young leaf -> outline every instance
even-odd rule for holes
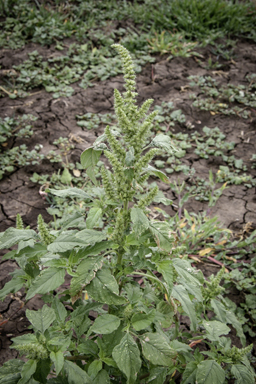
[[[164,336],[159,333],[150,333],[148,332],[140,336],[143,354],[151,363],[155,365],[166,366],[172,366],[173,363],[172,360],[177,354],[175,350],[173,350],[167,342]]]
[[[70,183],[72,180],[72,176],[67,168],[64,168],[63,172],[61,176],[61,180],[60,178],[61,183],[66,184],[70,184]]]
[[[195,331],[197,327],[197,321],[195,309],[193,304],[192,303],[186,290],[182,285],[175,285],[173,288],[172,292],[172,296],[180,302],[185,313],[189,316],[191,323],[191,330]]]
[[[116,330],[119,327],[120,323],[120,319],[116,316],[109,314],[104,314],[106,315],[102,315],[96,318],[93,324],[90,329],[90,331],[93,331],[94,333],[103,334],[109,334]]]
[[[12,227],[9,227],[3,234],[0,238],[0,249],[7,249],[18,243],[22,240],[26,241],[32,239],[38,239],[38,236],[34,230],[24,229],[26,230],[21,229],[17,229]]]
[[[126,333],[119,344],[115,347],[112,353],[113,358],[121,372],[125,374],[127,378],[127,384],[134,384],[137,378],[137,374],[141,366],[140,352],[138,346],[129,333]]]
[[[51,324],[56,318],[54,310],[45,304],[42,308],[36,311],[26,309],[26,315],[28,319],[31,323],[35,329],[39,330],[43,334],[47,328],[48,329]]]
[[[65,360],[64,364],[64,368],[68,378],[68,383],[71,384],[93,384],[92,380],[88,374],[77,365],[74,363],[70,361]]]
[[[204,360],[198,365],[196,375],[196,382],[199,384],[223,384],[225,380],[225,372],[219,364],[214,360]]]
[[[133,224],[133,230],[137,236],[138,238],[149,226],[149,221],[147,217],[144,213],[142,209],[133,207],[131,210],[131,220]]]
[[[37,294],[44,294],[49,292],[57,288],[62,284],[64,283],[65,271],[64,269],[53,268],[49,268],[44,270],[35,278],[35,279],[32,283],[32,284],[27,293],[26,300],[30,299]]]
[[[21,373],[21,379],[19,380],[17,384],[27,384],[29,381],[32,375],[35,373],[37,365],[37,361],[33,360],[29,360],[23,365]]]
[[[121,305],[126,303],[125,297],[119,296],[119,290],[118,285],[114,277],[111,273],[109,269],[105,269],[103,270],[99,270],[94,278],[89,285],[86,286],[87,291],[90,296],[96,301],[110,305],[114,304],[115,305]]]
[[[151,146],[160,148],[172,154],[174,149],[174,146],[170,137],[171,136],[168,136],[163,134],[159,134],[155,136],[151,143]]]
[[[132,324],[132,325],[136,331],[139,331],[148,327],[154,321],[155,315],[155,310],[152,310],[147,313],[137,313],[133,315],[131,320]]]
[[[54,352],[52,351],[50,354],[50,358],[54,364],[55,366],[56,375],[58,375],[62,369],[64,364],[64,356],[63,352],[59,350],[60,351]]]

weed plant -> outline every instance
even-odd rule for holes
[[[26,293],[25,304],[39,293],[46,304],[39,311],[25,310],[34,332],[14,338],[12,347],[26,357],[26,362],[19,359],[11,360],[0,367],[0,380],[19,384],[34,383],[64,384],[141,383],[188,383],[221,384],[234,377],[238,382],[254,383],[255,376],[250,360],[251,345],[247,346],[241,324],[223,296],[225,289],[219,284],[225,275],[225,267],[207,281],[202,273],[191,265],[197,256],[204,257],[215,252],[225,257],[226,249],[232,248],[236,257],[235,249],[255,248],[255,230],[247,239],[232,242],[229,231],[220,227],[215,218],[183,212],[183,205],[191,194],[184,191],[184,185],[171,184],[165,174],[148,164],[160,152],[172,153],[175,149],[169,136],[161,133],[152,137],[151,130],[157,111],[147,114],[153,100],[148,100],[140,107],[136,106],[135,76],[134,67],[128,51],[120,45],[114,45],[122,59],[126,90],[122,95],[115,89],[115,111],[118,121],[117,130],[107,126],[103,135],[96,140],[93,147],[88,148],[81,154],[81,162],[93,184],[94,195],[88,190],[69,188],[60,191],[49,190],[53,195],[69,198],[76,198],[92,203],[84,221],[84,215],[69,216],[63,221],[60,229],[51,230],[39,214],[37,230],[25,229],[21,217],[17,214],[17,225],[0,234],[0,248],[7,249],[18,243],[18,248],[7,253],[4,259],[15,259],[20,268],[12,273],[13,277],[0,292],[1,299],[24,288]],[[179,200],[178,214],[171,218],[162,210],[164,221],[152,219],[148,207],[154,199],[170,206],[170,201],[160,193],[157,186],[148,186],[146,182],[152,173],[175,189]],[[109,166],[101,165],[101,186],[97,182],[94,169],[103,151]],[[240,348],[231,345],[229,324],[233,325],[244,347]],[[185,330],[182,324],[185,320],[187,325]]]

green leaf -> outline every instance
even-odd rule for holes
[[[0,290],[0,300],[4,300],[9,293],[15,293],[19,291],[23,286],[24,282],[24,278],[20,277],[16,277],[4,285],[3,289]]]
[[[255,374],[250,367],[246,366],[242,364],[233,364],[231,368],[231,373],[236,379],[236,384],[254,384],[255,382]]]
[[[164,261],[157,262],[157,271],[162,274],[162,275],[164,279],[167,284],[171,295],[172,287],[173,289],[174,275],[174,270],[172,262],[169,261],[171,260],[162,260]]]
[[[77,246],[84,247],[89,244],[83,240],[78,238],[71,234],[68,234],[64,233],[60,235],[47,247],[48,251],[53,253],[64,252],[68,250],[74,249]]]
[[[67,168],[64,168],[63,172],[61,176],[61,180],[60,178],[61,183],[66,184],[70,184],[70,183],[72,180],[72,176]]]
[[[198,279],[197,274],[197,270],[191,266],[191,264],[186,260],[175,258],[173,261],[173,265],[175,269],[179,276],[181,276],[185,280],[188,282],[190,282],[195,285],[200,286],[202,285],[200,281],[199,282],[200,275]]]
[[[93,340],[89,339],[87,340],[82,340],[82,343],[79,344],[77,348],[78,351],[82,354],[91,355],[95,357],[98,353],[98,349],[99,350],[98,346]]]
[[[4,363],[2,367],[0,367],[0,384],[17,384],[21,376],[21,371],[24,364],[24,361],[19,360],[15,359],[12,359]]]
[[[93,383],[91,379],[88,374],[77,365],[74,363],[70,361],[65,360],[64,364],[64,368],[68,378],[68,383],[71,384],[91,384]]]
[[[172,154],[174,149],[174,146],[170,137],[171,136],[168,136],[163,134],[159,134],[155,136],[151,143],[151,146],[160,148],[166,151],[167,152]]]
[[[133,224],[133,230],[134,232],[137,236],[138,238],[149,226],[149,221],[147,217],[144,213],[142,209],[133,207],[131,210],[131,220]]]
[[[64,322],[67,316],[67,311],[65,307],[62,303],[57,296],[55,296],[52,303],[52,308],[55,312],[56,318],[58,322]]]
[[[115,347],[112,353],[113,358],[121,372],[125,374],[127,378],[127,384],[134,384],[137,378],[137,373],[139,372],[141,365],[140,352],[138,346],[129,333],[126,333],[119,344]]]
[[[175,350],[173,350],[167,342],[164,336],[159,333],[148,333],[150,332],[144,334],[140,337],[142,348],[143,355],[154,365],[167,366],[172,366],[173,364],[172,359],[176,357],[177,353]]]
[[[150,370],[150,374],[147,380],[147,383],[150,384],[164,384],[165,382],[168,371],[169,370],[165,367],[155,367]]]
[[[21,373],[21,378],[18,382],[18,384],[27,384],[32,375],[35,373],[37,365],[37,362],[34,360],[29,360],[23,365]]]
[[[47,377],[51,370],[51,366],[52,364],[50,359],[43,359],[45,360],[41,360],[37,361],[37,364],[36,371],[33,376],[33,380],[34,379],[41,384],[45,384],[49,381],[47,381]]]
[[[0,249],[7,249],[18,243],[22,240],[26,241],[32,239],[38,239],[38,236],[34,230],[24,229],[26,230],[21,229],[17,229],[12,227],[6,230],[0,238]]]
[[[93,384],[111,384],[110,378],[108,372],[104,369],[100,371],[96,377],[93,382]]]
[[[157,246],[161,249],[167,252],[170,252],[173,246],[172,242],[173,238],[171,234],[170,226],[169,226],[167,222],[153,221],[155,222],[150,222],[150,226],[149,228],[155,239]]]
[[[131,319],[132,325],[136,331],[139,331],[148,327],[154,321],[155,315],[155,310],[152,310],[147,313],[148,314],[142,313],[138,313],[133,315]]]
[[[99,222],[102,216],[102,209],[97,207],[92,207],[89,212],[86,221],[86,225],[87,229],[93,229],[93,228],[98,226],[99,224]]]
[[[97,271],[102,268],[104,258],[102,258],[104,257],[100,255],[98,256],[92,256],[88,257],[81,262],[77,269],[76,274],[77,276],[73,277],[72,281],[71,282],[71,295],[73,296],[78,292],[81,290],[82,285],[87,284],[89,284],[91,280],[95,277]]]
[[[101,150],[96,150],[92,147],[88,147],[81,155],[81,156],[80,160],[82,165],[85,169],[89,167],[93,167],[98,163],[100,156],[102,152]]]
[[[62,351],[54,352],[52,351],[50,354],[50,358],[54,364],[55,365],[56,375],[58,375],[62,369],[64,364],[64,355]]]
[[[143,168],[143,173],[149,172],[148,173],[152,174],[157,177],[162,181],[166,183],[169,183],[169,180],[165,173],[157,169],[150,165],[149,165],[145,168]]]
[[[74,188],[69,188],[62,190],[46,189],[46,192],[50,192],[53,195],[58,196],[64,198],[70,197],[71,198],[77,198],[82,200],[87,199],[92,200],[92,197],[83,190],[79,188],[73,187]]]
[[[189,384],[194,383],[196,382],[197,364],[195,361],[191,361],[186,364],[186,367],[184,373],[183,371],[182,380],[182,384]]]
[[[28,310],[27,308],[26,313],[26,315],[28,319],[31,323],[35,329],[39,330],[42,333],[44,333],[46,329],[50,328],[49,327],[56,318],[56,316],[54,310],[45,304],[42,308],[36,311]]]
[[[74,328],[75,332],[78,338],[79,338],[87,331],[91,324],[91,321],[88,316],[89,314],[89,308],[86,307],[88,306],[80,306],[71,314],[71,318]]]
[[[119,296],[119,288],[117,283],[114,277],[111,273],[109,269],[104,269],[97,272],[96,276],[86,288],[89,295],[96,301],[110,305],[114,304],[115,305],[121,305],[126,303],[125,297]]]
[[[98,360],[94,360],[89,366],[88,371],[88,373],[92,380],[93,379],[94,379],[101,370],[102,368],[102,361]]]
[[[208,321],[204,320],[203,323],[203,325],[207,333],[206,336],[209,340],[214,341],[218,341],[220,336],[222,335],[226,335],[230,332],[230,328],[226,325],[225,324],[215,320],[211,321]]]
[[[175,285],[173,288],[172,292],[172,296],[180,302],[185,313],[189,316],[191,323],[191,330],[195,331],[197,327],[197,321],[195,309],[193,303],[192,303],[186,290],[182,285]]]
[[[220,384],[224,383],[225,379],[225,372],[219,364],[214,360],[204,360],[198,365],[196,375],[196,382],[199,384]]]
[[[120,323],[120,319],[116,316],[109,314],[104,314],[106,315],[102,315],[96,318],[93,324],[90,329],[90,331],[93,331],[94,333],[103,334],[109,334],[116,330],[119,327]]]
[[[91,244],[98,243],[107,238],[107,234],[101,231],[97,231],[92,229],[85,229],[83,230],[78,232],[75,236],[75,237],[80,239],[84,241],[83,242],[87,244]]]
[[[53,268],[49,268],[44,270],[35,278],[35,279],[32,283],[32,284],[27,293],[26,300],[30,299],[37,294],[44,294],[49,292],[57,288],[62,284],[64,283],[65,271],[64,269]]]
[[[112,356],[112,352],[116,345],[118,345],[124,336],[123,328],[122,323],[119,328],[110,334],[103,335],[102,338],[103,339],[97,338],[97,343],[100,349],[100,351],[99,355],[101,358],[105,357]]]

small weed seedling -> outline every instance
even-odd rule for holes
[[[224,288],[219,285],[226,271],[223,267],[215,277],[206,280],[201,272],[191,266],[190,249],[205,255],[209,252],[205,247],[208,238],[221,239],[226,232],[216,224],[216,218],[194,217],[185,212],[182,219],[182,206],[189,193],[180,198],[178,216],[161,221],[150,219],[148,206],[159,196],[158,186],[146,186],[146,181],[152,173],[164,182],[170,183],[166,175],[149,164],[156,155],[163,152],[170,154],[175,150],[169,136],[161,133],[154,136],[150,131],[157,112],[147,113],[153,100],[146,100],[140,108],[136,106],[135,75],[133,63],[127,50],[120,45],[113,45],[122,58],[126,92],[122,95],[115,89],[115,111],[118,121],[118,129],[107,126],[103,135],[96,140],[93,147],[88,148],[81,154],[81,162],[97,191],[98,199],[88,191],[77,188],[67,188],[61,191],[49,190],[52,194],[68,198],[77,197],[93,204],[84,216],[78,214],[65,218],[60,229],[50,230],[39,214],[38,221],[38,230],[24,229],[21,217],[17,215],[17,226],[0,234],[0,248],[5,249],[18,244],[18,248],[7,253],[4,259],[13,258],[21,268],[13,272],[13,277],[0,292],[1,299],[24,288],[26,293],[25,303],[39,293],[46,304],[39,311],[25,310],[34,332],[14,338],[12,347],[26,357],[26,362],[18,359],[11,360],[0,368],[0,378],[7,377],[12,383],[23,384],[30,383],[118,384],[175,383],[179,381],[186,383],[223,384],[230,378],[246,377],[248,383],[253,383],[255,374],[249,360],[252,345],[246,346],[242,327],[223,296]],[[94,169],[103,151],[109,166],[101,165],[101,186],[96,181]],[[231,347],[230,330],[228,324],[232,324],[244,348]],[[170,204],[167,198],[162,198],[166,205]],[[187,330],[182,324],[186,318]],[[199,349],[196,344],[202,344],[203,348]]]

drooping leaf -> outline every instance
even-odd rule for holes
[[[156,222],[151,222],[149,228],[155,239],[156,243],[160,249],[161,249],[167,252],[170,252],[172,248],[172,237],[170,227],[167,222],[166,222],[154,221]]]
[[[162,274],[163,277],[169,288],[170,293],[170,295],[173,287],[174,277],[174,270],[172,262],[169,260],[162,260],[157,263],[157,271]]]
[[[111,384],[110,378],[108,373],[105,369],[101,370],[95,378],[93,382],[93,384]]]
[[[15,277],[17,278],[14,278],[5,284],[3,288],[0,291],[0,300],[4,300],[9,293],[15,293],[19,291],[23,286],[24,282],[24,278],[20,277]]]
[[[185,288],[181,285],[175,285],[173,288],[172,292],[172,296],[180,302],[185,313],[189,316],[191,323],[191,330],[195,331],[197,327],[197,319],[195,309]]]
[[[169,180],[165,173],[157,169],[150,165],[149,165],[145,168],[143,168],[143,173],[147,173],[147,172],[152,175],[156,176],[162,181],[166,183],[169,183]]]
[[[64,364],[64,356],[63,352],[59,350],[60,351],[54,352],[52,351],[50,354],[50,358],[54,364],[56,373],[56,375],[58,375],[62,369]]]
[[[172,360],[177,354],[175,350],[173,350],[164,337],[159,333],[150,333],[149,332],[140,336],[143,354],[151,363],[155,365],[166,366],[172,366]]]
[[[89,212],[86,221],[86,225],[87,229],[92,229],[97,226],[102,216],[102,209],[98,207],[92,207]]]
[[[184,373],[183,371],[182,380],[182,384],[188,384],[195,383],[196,381],[197,364],[195,361],[191,361],[186,364],[186,367]]]
[[[67,316],[67,311],[65,307],[62,303],[57,296],[55,296],[52,303],[52,308],[55,312],[56,318],[58,322],[64,322]]]
[[[88,372],[88,373],[92,380],[95,379],[95,378],[100,371],[101,371],[102,367],[102,361],[100,360],[95,360],[89,365]]]
[[[89,375],[77,365],[74,363],[70,361],[65,360],[64,364],[64,368],[68,378],[68,383],[71,384],[93,384],[93,383]]]
[[[97,150],[92,147],[89,147],[82,153],[80,159],[82,166],[86,169],[89,167],[93,167],[98,163],[100,156],[102,152],[101,150]]]
[[[44,294],[49,292],[57,288],[62,284],[64,283],[65,271],[64,269],[53,268],[49,268],[42,271],[41,272],[35,279],[32,283],[32,284],[27,293],[26,300],[30,299],[37,294]]]
[[[47,189],[46,192],[48,192],[48,191],[53,195],[58,196],[64,198],[70,197],[71,198],[78,198],[82,200],[87,199],[93,200],[92,199],[92,197],[83,190],[79,188],[74,187],[72,188],[68,188],[63,190]]]
[[[76,276],[72,278],[70,290],[71,288],[71,295],[73,296],[79,291],[80,291],[82,285],[87,284],[89,284],[91,280],[95,277],[96,272],[102,267],[104,258],[102,258],[104,257],[100,255],[98,256],[92,256],[88,257],[82,261],[78,267],[76,272]]]
[[[132,325],[136,331],[139,331],[148,327],[154,321],[155,315],[155,310],[152,310],[147,313],[137,313],[133,315],[131,319]]]
[[[80,231],[76,234],[76,238],[78,238],[84,241],[84,243],[88,244],[92,244],[101,242],[101,241],[106,239],[107,235],[107,234],[101,231],[97,231],[92,229],[85,229],[81,231]]]
[[[119,327],[120,323],[120,319],[116,316],[109,314],[104,314],[106,315],[102,315],[96,318],[93,324],[90,329],[90,331],[93,331],[94,333],[103,334],[109,334],[116,330]]]
[[[144,213],[142,209],[133,207],[131,210],[131,220],[133,224],[133,230],[137,237],[139,237],[149,226],[149,221],[147,217]]]
[[[200,286],[202,285],[199,279],[197,275],[197,270],[191,266],[191,264],[186,260],[175,258],[173,261],[173,265],[178,275],[185,279],[188,282],[190,282],[195,285]]]
[[[255,374],[250,367],[246,366],[242,364],[233,364],[231,368],[231,373],[236,379],[236,384],[254,384],[255,382]]]
[[[4,363],[2,367],[0,367],[0,384],[17,384],[17,383],[21,377],[21,372],[22,368],[25,363],[23,361],[16,359],[12,359]]]
[[[47,247],[48,251],[54,253],[63,252],[74,249],[77,246],[84,247],[90,243],[87,242],[82,239],[78,238],[73,234],[68,234],[64,233],[62,234],[61,234]]]
[[[47,328],[48,329],[51,324],[56,318],[56,316],[54,310],[45,304],[42,308],[36,311],[26,309],[26,315],[28,319],[31,323],[35,329],[39,330],[43,334]]]
[[[165,382],[168,370],[168,368],[164,367],[155,367],[150,370],[150,374],[147,380],[147,383],[152,384],[164,384]]]
[[[23,240],[24,241],[26,241],[32,239],[38,239],[38,236],[34,230],[27,229],[27,230],[12,228],[14,227],[9,227],[3,234],[0,238],[0,249],[7,249],[18,243]]]
[[[214,360],[204,360],[198,364],[196,374],[196,382],[199,384],[223,384],[225,380],[225,372],[219,364]]]
[[[214,341],[218,341],[220,336],[222,335],[226,335],[230,332],[230,328],[222,322],[214,320],[212,321],[208,321],[204,320],[203,323],[203,325],[207,333],[206,335],[209,340]]]
[[[86,286],[86,289],[89,295],[96,301],[110,305],[114,304],[115,305],[121,305],[126,303],[125,297],[119,296],[119,290],[118,285],[114,277],[111,273],[109,269],[105,269],[103,270],[99,270],[94,278],[89,285]]]
[[[137,378],[137,374],[141,366],[140,352],[138,347],[136,343],[130,334],[126,333],[119,344],[115,347],[112,353],[113,358],[121,372],[125,374],[127,378],[127,384],[134,384]]]
[[[37,363],[35,360],[29,360],[23,365],[21,373],[21,378],[18,382],[18,384],[27,384],[29,381],[31,377],[35,372],[36,371]]]

